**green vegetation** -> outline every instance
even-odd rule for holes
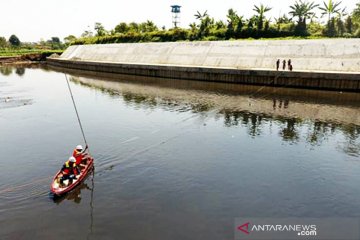
[[[56,53],[61,54],[65,48],[67,44],[63,44],[58,37],[53,37],[47,41],[41,41],[38,43],[25,43],[21,42],[19,38],[15,35],[11,35],[8,41],[5,37],[0,37],[0,57],[21,56],[31,54],[41,54],[47,56],[53,54],[51,53]],[[77,38],[75,37],[69,40],[68,43]]]
[[[51,50],[33,49],[14,49],[10,48],[8,49],[0,49],[0,57],[6,57],[19,56],[31,54],[41,54],[50,55],[54,53],[60,54],[64,51],[62,50]]]
[[[180,28],[166,29],[163,27],[160,29],[151,21],[140,23],[133,22],[129,23],[122,22],[117,25],[111,30],[106,30],[101,23],[95,23],[94,32],[88,30],[83,33],[79,39],[71,35],[64,39],[67,44],[94,44],[117,43],[142,42],[192,41],[213,40],[256,39],[268,39],[266,38],[278,39],[319,38],[334,37],[360,37],[360,3],[358,3],[355,9],[349,14],[342,6],[342,1],[326,0],[320,6],[311,1],[301,0],[297,0],[293,5],[289,6],[289,17],[285,14],[273,20],[266,17],[272,8],[261,4],[253,7],[254,15],[248,19],[241,16],[233,9],[228,10],[226,22],[219,20],[217,21],[209,15],[207,11],[202,13],[198,11],[194,16],[195,22],[191,23],[188,28]],[[316,16],[316,9],[321,10],[321,16]],[[326,15],[326,23],[321,23],[321,18]]]
[[[11,46],[15,47],[19,47],[21,43],[19,39],[16,35],[11,35],[9,39],[9,42]]]
[[[17,35],[12,35],[8,40],[0,35],[0,56],[15,56],[33,53],[53,52],[60,53],[68,46],[74,44],[80,45],[86,44],[125,43],[148,42],[191,41],[205,41],[255,39],[310,39],[340,37],[347,38],[360,38],[360,1],[352,12],[347,12],[343,7],[341,1],[331,0],[326,0],[320,5],[308,0],[296,0],[294,4],[289,7],[288,15],[285,14],[273,19],[267,17],[272,10],[271,6],[266,6],[262,4],[253,6],[254,15],[247,19],[240,15],[233,9],[229,9],[226,16],[226,21],[216,20],[210,16],[207,11],[203,12],[198,11],[194,16],[195,21],[190,24],[188,28],[177,28],[167,29],[164,27],[158,28],[152,21],[148,21],[140,23],[132,22],[131,23],[121,22],[112,29],[107,31],[101,23],[96,22],[93,31],[89,30],[84,31],[79,38],[71,34],[64,38],[63,42],[57,37],[53,37],[46,41],[41,41],[37,43],[31,43],[21,42]],[[320,10],[321,16],[316,16],[316,10]],[[320,20],[325,17],[325,23]]]

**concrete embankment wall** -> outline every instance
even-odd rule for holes
[[[304,40],[234,41],[204,42],[140,43],[92,45],[71,46],[57,59],[49,59],[50,64],[63,67],[96,71],[159,77],[238,83],[261,85],[310,88],[352,91],[360,91],[360,84],[360,39],[333,39],[329,40]],[[294,72],[274,71],[276,59],[291,59],[294,67]]]

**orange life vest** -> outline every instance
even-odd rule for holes
[[[73,152],[73,156],[76,160],[76,164],[79,165],[80,165],[81,162],[83,158],[84,157],[82,152],[79,152],[75,149]]]

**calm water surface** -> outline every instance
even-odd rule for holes
[[[0,74],[0,239],[215,239],[233,239],[235,217],[360,217],[360,94],[295,90],[286,90],[225,84],[204,83],[128,76],[92,76],[87,73],[69,73],[71,83],[92,153],[95,158],[95,170],[80,187],[63,198],[54,200],[49,193],[49,185],[52,177],[82,139],[63,73],[54,70],[2,67]]]

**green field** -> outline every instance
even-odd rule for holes
[[[50,55],[54,53],[60,54],[64,51],[62,50],[53,50],[35,49],[0,49],[0,57],[13,57],[25,55],[30,54],[43,54]]]

